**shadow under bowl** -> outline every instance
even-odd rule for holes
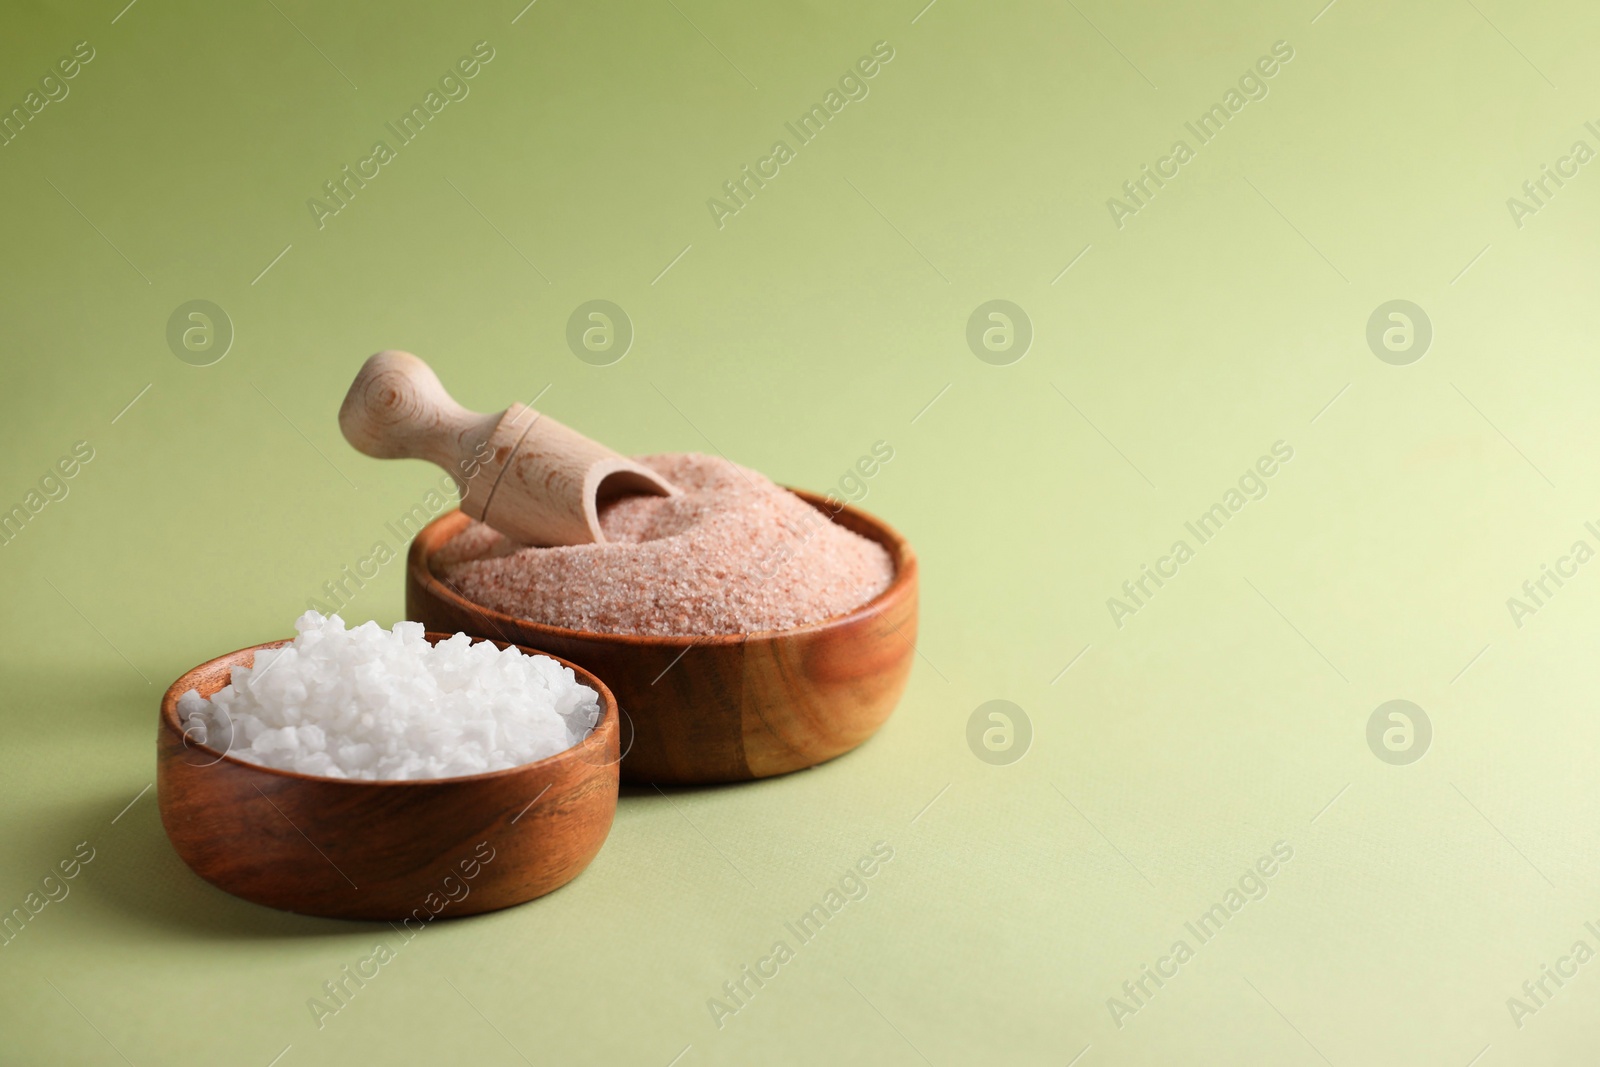
[[[625,722],[622,773],[624,781],[684,784],[736,782],[782,774],[821,763],[861,745],[889,717],[904,690],[915,653],[917,630],[917,560],[908,542],[892,527],[866,512],[847,506],[836,512],[818,495],[792,490],[834,522],[885,547],[895,570],[888,588],[866,604],[841,615],[794,629],[735,635],[664,637],[578,631],[521,619],[468,600],[433,570],[432,557],[472,521],[458,510],[442,515],[417,533],[408,552],[406,587],[406,615],[433,630],[459,631],[536,648],[579,664],[605,679],[616,694]]]
[[[471,776],[425,780],[369,781],[318,777],[251,764],[188,740],[177,716],[177,699],[190,688],[208,698],[230,682],[231,668],[252,666],[256,652],[289,644],[287,639],[242,649],[193,668],[172,684],[162,699],[157,742],[157,790],[162,823],[177,853],[203,880],[248,901],[306,915],[351,919],[424,922],[500,909],[534,899],[567,883],[589,864],[608,835],[618,800],[619,727],[616,700],[604,683],[576,664],[561,661],[600,696],[600,718],[587,739],[559,754],[521,766]],[[435,644],[451,634],[429,632],[426,638]]]

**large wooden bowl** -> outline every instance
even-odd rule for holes
[[[585,741],[555,756],[509,769],[465,777],[402,781],[357,781],[311,776],[247,763],[186,739],[176,711],[178,697],[191,687],[207,698],[228,683],[233,666],[251,667],[256,652],[290,643],[277,641],[237,651],[194,668],[175,681],[162,699],[157,744],[157,789],[162,822],[177,853],[201,878],[238,897],[275,908],[316,916],[418,923],[500,909],[541,896],[570,881],[588,865],[606,839],[617,805],[619,742],[617,704],[610,690],[589,672],[566,662],[601,698],[600,721]],[[436,643],[449,634],[428,633]]]
[[[411,544],[407,568],[406,614],[433,630],[462,631],[540,649],[588,668],[612,686],[624,717],[623,778],[628,781],[686,784],[742,781],[786,773],[831,759],[860,745],[888,718],[903,692],[914,656],[917,631],[917,562],[911,547],[893,528],[866,513],[846,506],[835,515],[820,497],[797,490],[797,494],[839,524],[881,544],[890,554],[896,571],[886,592],[852,612],[796,629],[740,635],[673,637],[621,635],[571,630],[520,619],[467,600],[432,570],[431,557],[472,520],[457,510],[442,516],[421,530]]]

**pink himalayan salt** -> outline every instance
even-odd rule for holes
[[[651,635],[722,635],[794,628],[849,611],[883,593],[893,577],[892,559],[882,546],[834,523],[803,500],[758,473],[716,456],[671,453],[637,458],[684,491],[676,497],[629,496],[600,507],[600,524],[610,543],[555,547],[520,546],[484,524],[473,522],[436,553],[433,570],[468,600],[535,622],[583,631]]]

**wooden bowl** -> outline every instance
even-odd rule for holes
[[[407,563],[406,615],[433,630],[462,631],[544,650],[590,669],[612,687],[632,735],[623,742],[622,776],[626,781],[686,784],[743,781],[810,767],[859,746],[888,718],[903,692],[915,653],[917,630],[917,562],[910,545],[890,525],[849,506],[834,514],[819,496],[796,490],[797,495],[841,525],[884,546],[896,569],[890,586],[871,602],[847,613],[795,629],[739,635],[676,637],[624,635],[571,630],[520,619],[469,601],[432,571],[431,557],[472,520],[457,510],[442,516],[421,530],[412,542]]]
[[[420,922],[496,910],[530,900],[566,884],[588,865],[608,835],[618,799],[619,735],[617,705],[611,690],[583,668],[562,661],[601,696],[600,720],[585,741],[554,756],[518,767],[465,777],[399,781],[359,781],[312,776],[247,763],[186,739],[176,711],[179,696],[192,688],[207,698],[230,682],[231,667],[252,665],[256,651],[291,643],[276,641],[240,650],[195,667],[173,683],[162,699],[157,744],[158,801],[163,825],[178,854],[200,877],[231,894],[267,906],[319,917]],[[427,633],[435,644],[451,635]]]

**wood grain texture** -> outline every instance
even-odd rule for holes
[[[424,922],[505,908],[548,893],[576,877],[593,859],[609,833],[618,798],[619,723],[616,700],[604,683],[574,664],[565,663],[601,696],[601,719],[588,738],[565,752],[531,764],[470,777],[394,782],[350,781],[311,776],[252,765],[186,740],[176,712],[178,696],[192,687],[208,697],[228,683],[231,667],[251,665],[256,651],[290,643],[278,641],[234,652],[196,667],[175,681],[162,699],[157,740],[157,789],[162,822],[178,855],[204,880],[245,900],[303,914],[352,919]],[[434,643],[450,635],[428,633]]]
[[[542,625],[469,602],[432,570],[429,558],[470,521],[459,511],[439,517],[413,539],[407,566],[407,614],[432,630],[459,631],[535,647],[587,667],[614,689],[623,716],[623,778],[628,781],[685,784],[741,781],[801,770],[860,746],[889,717],[903,692],[914,656],[917,631],[917,560],[907,541],[885,523],[849,506],[834,514],[820,497],[799,490],[796,494],[840,524],[886,547],[895,565],[890,587],[867,605],[820,623],[785,631],[694,638],[600,634]]]
[[[350,387],[339,411],[339,426],[350,445],[373,458],[423,458],[441,467],[455,479],[462,493],[461,509],[521,543],[550,546],[604,542],[596,502],[631,493],[673,495],[679,491],[657,473],[525,405],[516,402],[498,414],[485,415],[467,410],[452,398],[429,366],[414,354],[387,349],[367,358]]]

